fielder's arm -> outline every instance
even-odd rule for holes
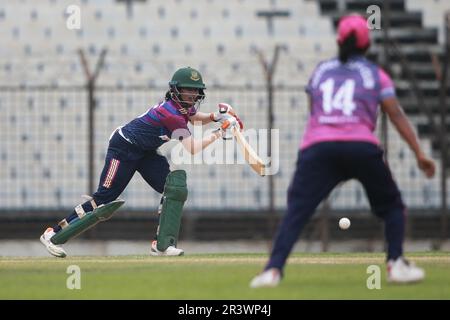
[[[417,137],[415,131],[410,123],[398,101],[394,96],[390,98],[384,99],[381,103],[381,107],[383,111],[387,114],[390,120],[394,125],[402,137],[407,143],[415,154],[419,168],[425,173],[427,177],[432,177],[435,172],[435,165],[433,160],[427,157],[421,148]]]

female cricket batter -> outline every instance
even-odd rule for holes
[[[136,171],[140,173],[146,182],[156,191],[163,194],[161,204],[162,210],[160,217],[156,240],[152,241],[151,250],[152,255],[161,255],[176,256],[184,254],[183,250],[175,247],[181,218],[181,210],[187,195],[187,188],[180,190],[185,185],[185,172],[177,169],[177,175],[169,170],[169,164],[164,156],[157,153],[157,148],[172,138],[178,138],[186,149],[192,154],[199,152],[224,135],[224,126],[215,131],[211,135],[200,140],[193,139],[187,125],[188,121],[206,124],[212,121],[223,123],[226,121],[228,127],[239,125],[242,129],[242,123],[228,105],[229,113],[220,108],[222,112],[204,113],[197,111],[198,107],[205,97],[204,91],[206,87],[199,72],[193,68],[187,67],[176,71],[171,80],[164,101],[151,108],[142,115],[125,125],[115,130],[110,139],[104,166],[97,191],[93,194],[91,199],[75,207],[72,213],[52,228],[47,228],[40,238],[49,253],[57,257],[65,257],[66,253],[56,240],[55,235],[64,231],[69,236],[58,236],[65,241],[59,243],[63,243],[73,237],[73,232],[66,232],[76,226],[78,234],[86,229],[83,223],[89,221],[86,214],[104,204],[108,204],[117,199],[126,187]],[[183,180],[181,185],[170,185],[172,181]],[[162,233],[172,239],[159,239]]]
[[[270,258],[263,271],[250,282],[250,287],[276,286],[280,282],[287,259],[301,231],[320,203],[340,182],[350,179],[358,179],[364,187],[374,214],[384,220],[387,245],[387,260],[388,282],[414,282],[424,278],[424,271],[403,259],[402,244],[404,237],[405,209],[400,192],[383,158],[383,152],[380,148],[378,139],[374,134],[379,104],[415,154],[418,166],[430,179],[435,173],[435,163],[422,152],[414,131],[397,100],[392,80],[380,67],[363,57],[370,45],[369,32],[366,21],[361,15],[350,15],[342,18],[339,23],[337,39],[339,50],[339,57],[325,61],[318,65],[311,77],[306,90],[310,103],[310,116],[300,149],[295,172],[288,191],[287,212],[280,225],[275,238]]]

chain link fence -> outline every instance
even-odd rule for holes
[[[0,211],[5,214],[17,210],[67,210],[81,202],[81,195],[89,193],[88,156],[88,95],[85,87],[1,87],[0,94],[0,176],[3,186],[0,190]],[[189,199],[186,204],[187,211],[209,211],[212,215],[216,211],[263,211],[269,207],[269,185],[267,177],[260,177],[244,164],[176,164],[172,162],[172,168],[182,168],[188,172]],[[307,104],[305,95],[302,87],[276,87],[274,93],[274,125],[276,142],[274,156],[278,156],[279,167],[274,178],[274,205],[278,212],[286,207],[286,192],[295,165],[299,143],[307,121]],[[166,88],[130,87],[98,87],[95,92],[94,123],[94,176],[97,180],[103,166],[109,136],[115,128],[126,123],[141,114],[164,97]],[[418,169],[412,153],[393,128],[388,128],[389,164],[403,194],[406,204],[413,209],[437,209],[440,204],[439,170],[433,180],[427,180]],[[268,154],[263,142],[267,135],[267,112],[266,89],[262,87],[220,87],[207,90],[207,99],[202,105],[200,111],[208,112],[215,111],[218,102],[227,102],[233,105],[242,119],[246,128],[257,131],[259,151],[263,157]],[[334,190],[329,199],[330,210],[351,210],[368,209],[368,203],[362,186],[357,181],[349,181]],[[156,210],[160,197],[137,173],[122,196],[126,200],[128,210]],[[160,149],[170,159],[177,142],[169,142]],[[425,150],[431,154],[431,146],[429,140],[422,140]],[[421,122],[419,118],[412,118],[413,123]]]

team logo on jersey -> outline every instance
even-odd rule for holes
[[[196,81],[200,80],[200,76],[199,76],[198,72],[194,71],[191,71],[191,75],[190,79],[194,81]]]

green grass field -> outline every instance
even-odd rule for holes
[[[408,254],[407,257],[426,270],[426,279],[422,283],[406,285],[394,285],[386,283],[385,276],[384,254],[320,254],[296,254],[291,256],[285,272],[285,277],[279,287],[252,289],[248,286],[251,278],[261,270],[268,256],[261,254],[202,254],[177,257],[125,256],[93,257],[73,257],[64,259],[48,258],[0,258],[0,299],[136,299],[183,300],[187,299],[204,300],[280,299],[284,300],[297,299],[450,299],[450,253],[422,253]],[[368,276],[367,267],[374,264],[381,267],[381,289],[368,290],[366,283]],[[81,289],[68,290],[65,282],[71,275],[66,272],[69,265],[78,265],[81,271]]]

